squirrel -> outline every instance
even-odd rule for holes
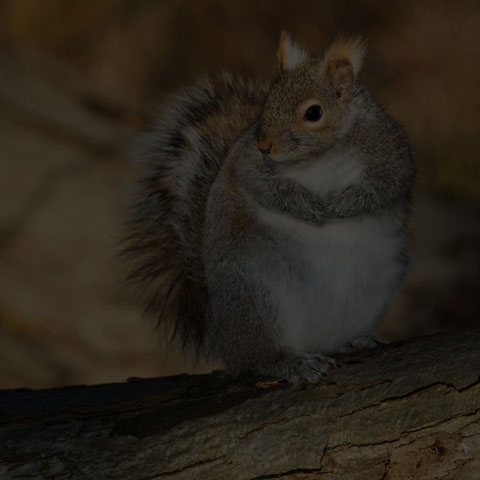
[[[341,351],[368,348],[383,342],[375,335],[376,326],[401,287],[410,263],[408,221],[411,208],[411,192],[416,170],[413,154],[405,132],[372,98],[358,77],[365,51],[365,42],[361,38],[337,39],[321,56],[311,56],[283,31],[277,53],[279,72],[272,81],[244,80],[225,73],[200,79],[195,86],[169,98],[153,131],[145,136],[141,159],[144,167],[125,232],[123,254],[128,261],[127,283],[133,285],[143,306],[184,343],[220,362],[233,375],[248,374],[309,383],[320,381],[335,362],[328,356]]]

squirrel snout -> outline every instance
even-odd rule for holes
[[[272,148],[272,141],[270,137],[257,137],[254,142],[257,147],[262,154],[266,155],[270,153]]]

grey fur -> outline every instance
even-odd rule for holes
[[[297,381],[318,381],[333,362],[325,354],[370,342],[376,325],[398,291],[407,270],[409,259],[407,223],[415,168],[410,146],[402,129],[373,101],[364,87],[354,78],[353,95],[340,97],[324,76],[325,59],[312,59],[280,75],[272,84],[248,83],[225,76],[205,81],[172,101],[147,149],[145,172],[128,229],[125,254],[133,264],[129,280],[139,290],[150,311],[156,313],[160,321],[169,324],[186,345],[192,345],[221,362],[234,374],[249,372]],[[312,95],[323,104],[326,120],[322,129],[306,130],[298,126],[297,104]],[[325,168],[319,179],[332,175],[335,181],[318,192],[311,189],[309,175],[300,172]],[[261,154],[255,145],[256,138],[278,139],[280,155]],[[365,261],[362,250],[378,240],[378,259],[368,249]],[[342,168],[359,172],[349,180],[341,175]],[[365,305],[364,319],[357,306]],[[353,316],[360,313],[357,324]]]

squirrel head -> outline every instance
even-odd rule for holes
[[[323,153],[337,141],[348,124],[356,99],[356,79],[361,67],[365,49],[365,42],[358,37],[336,40],[321,57],[310,57],[305,50],[292,41],[286,32],[282,32],[277,53],[279,73],[266,98],[255,137],[255,143],[260,152],[276,163],[291,164],[307,158],[315,157]]]

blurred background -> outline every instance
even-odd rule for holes
[[[478,1],[366,1],[204,0],[0,0],[0,389],[23,386],[35,388],[71,384],[121,381],[131,376],[143,377],[209,369],[206,364],[195,368],[173,347],[162,347],[148,322],[122,298],[115,286],[119,270],[114,253],[135,173],[129,154],[136,135],[149,126],[165,94],[193,81],[198,74],[224,68],[247,75],[271,76],[276,70],[275,53],[280,31],[286,29],[312,52],[319,53],[338,34],[360,33],[369,39],[368,57],[361,77],[376,97],[410,134],[420,165],[413,224],[414,264],[407,286],[380,329],[390,341],[480,323],[480,6]]]

